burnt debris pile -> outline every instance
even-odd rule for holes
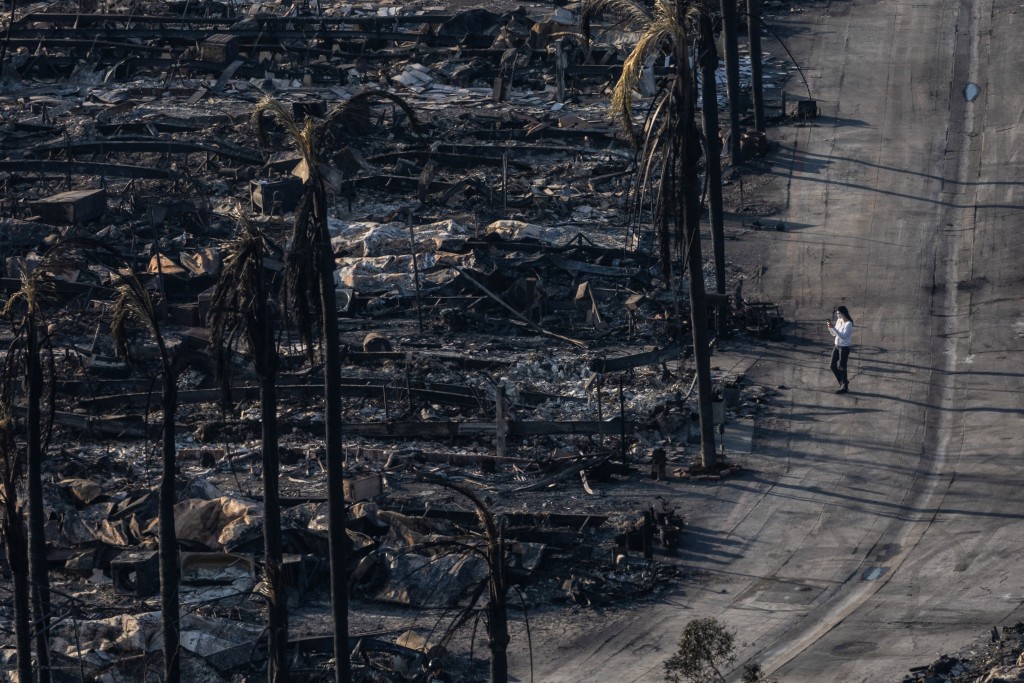
[[[530,612],[621,605],[663,587],[685,567],[686,515],[664,497],[671,487],[701,486],[693,467],[700,443],[686,282],[665,279],[650,222],[650,197],[635,190],[636,154],[607,115],[608,93],[637,34],[598,14],[582,22],[579,8],[536,4],[513,10],[318,4],[190,2],[17,3],[0,51],[0,345],[4,359],[0,411],[0,532],[5,544],[0,591],[0,677],[24,673],[24,642],[12,634],[33,613],[32,660],[58,680],[155,681],[166,669],[168,596],[160,593],[170,566],[178,576],[177,666],[196,680],[234,680],[286,662],[293,680],[318,680],[333,664],[332,568],[348,587],[350,664],[359,680],[413,681],[431,657],[444,657],[467,674],[482,668],[479,615],[494,629],[499,601],[518,642]],[[729,291],[711,294],[707,319],[717,344],[763,344],[781,336],[785,321],[777,304],[743,299],[740,268],[728,266]],[[716,424],[751,419],[773,393],[719,367],[714,368]],[[281,657],[265,627],[267,604],[284,604],[290,616]],[[344,529],[332,537],[329,472],[344,483]],[[652,66],[640,108],[674,71],[662,59]],[[161,554],[161,518],[173,521],[174,551]],[[39,585],[49,588],[20,606],[21,579]],[[346,541],[344,567],[333,567],[332,539]],[[337,316],[337,345],[326,332],[334,318],[322,305],[332,299]]]

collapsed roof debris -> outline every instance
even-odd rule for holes
[[[5,303],[55,243],[93,237],[117,251],[152,292],[178,376],[176,532],[181,552],[182,645],[186,665],[199,680],[219,680],[266,666],[259,622],[267,581],[263,558],[259,389],[250,356],[236,353],[229,396],[213,379],[207,324],[212,294],[240,211],[284,247],[311,169],[286,143],[287,131],[269,124],[270,147],[258,146],[250,118],[257,102],[271,94],[304,126],[369,89],[387,92],[415,112],[419,127],[395,100],[364,107],[329,131],[330,153],[317,171],[326,178],[345,371],[342,377],[352,612],[351,650],[360,680],[412,680],[425,658],[450,651],[468,674],[481,664],[467,658],[466,633],[415,629],[477,606],[478,587],[486,575],[479,517],[460,497],[421,478],[439,475],[481,491],[503,531],[508,573],[525,609],[619,604],[656,590],[680,572],[672,557],[687,540],[683,513],[645,498],[627,511],[608,504],[600,489],[642,485],[648,475],[678,481],[693,457],[694,410],[684,297],[665,287],[628,193],[635,156],[606,118],[607,92],[635,35],[595,20],[585,41],[575,8],[535,4],[513,11],[354,5],[172,1],[135,4],[83,2],[80,13],[47,2],[17,6],[0,62],[1,287]],[[48,303],[53,435],[44,465],[45,529],[58,613],[49,642],[53,669],[104,681],[141,681],[161,653],[157,568],[159,347],[138,336],[128,365],[107,333],[120,269],[92,261],[56,271],[53,298]],[[327,521],[321,377],[313,374],[296,330],[286,328],[283,296],[270,305],[280,323],[281,508],[295,681],[322,673],[332,654],[327,619]],[[719,333],[771,339],[783,330],[783,312],[771,302],[747,302],[737,293]],[[770,392],[748,385],[741,373],[719,371],[722,421],[750,418]],[[268,277],[280,279],[286,264],[274,255],[263,262]],[[6,642],[0,652],[7,671],[14,655]],[[25,420],[29,410],[15,400],[15,418]]]

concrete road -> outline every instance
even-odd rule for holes
[[[567,643],[552,632],[535,653],[535,680],[550,683],[585,681],[657,681],[684,625],[696,616],[714,615],[736,632],[740,658],[731,676],[738,681],[743,661],[756,661],[781,681],[899,681],[909,668],[971,644],[995,626],[1024,620],[1024,103],[1024,7],[1019,0],[927,0],[923,2],[835,1],[780,20],[823,113],[813,126],[777,130],[773,162],[787,189],[786,232],[754,233],[765,271],[744,287],[746,296],[780,302],[792,323],[785,340],[747,358],[754,383],[783,388],[768,415],[757,424],[748,474],[713,486],[677,485],[671,492],[690,518],[684,561],[703,575],[664,603],[606,620],[596,613],[591,631]],[[824,323],[834,304],[847,304],[856,323],[850,394],[840,396],[827,366],[831,340]],[[520,654],[512,661],[519,680],[530,680]],[[980,89],[972,103],[964,99],[968,82]]]

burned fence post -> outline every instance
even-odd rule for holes
[[[496,471],[498,465],[507,455],[508,414],[506,408],[506,388],[504,384],[499,384],[496,388],[495,408],[496,450],[495,460],[486,459],[483,461],[485,471]]]
[[[416,307],[418,322],[418,331],[422,334],[424,330],[423,325],[422,307],[421,303],[420,284],[416,246],[416,241],[414,228],[410,213],[409,220],[410,249],[413,267],[416,303]]]
[[[568,60],[564,49],[563,38],[554,41],[554,51],[556,74],[556,102],[561,103],[565,102],[565,73]]]
[[[535,276],[530,276],[525,279],[526,289],[526,307],[523,313],[529,320],[534,321],[539,317],[536,315],[537,299],[537,286],[538,278]]]
[[[508,213],[508,153],[506,149],[502,156],[502,215],[507,217]]]
[[[642,550],[644,558],[648,560],[653,559],[654,523],[654,516],[653,509],[649,509],[644,512],[642,527]]]
[[[625,412],[623,386],[623,379],[620,374],[618,388],[618,394],[620,413],[620,441],[622,462],[625,463],[627,460],[626,433],[625,424]]]

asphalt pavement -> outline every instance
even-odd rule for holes
[[[1018,0],[851,1],[817,3],[802,12],[771,19],[804,70],[822,115],[810,125],[772,129],[772,166],[786,190],[785,231],[756,233],[764,259],[763,275],[744,286],[745,295],[781,303],[790,323],[784,340],[750,352],[748,375],[757,384],[783,388],[755,429],[747,473],[717,485],[680,489],[690,523],[681,559],[701,577],[659,604],[604,620],[597,614],[590,632],[535,655],[534,680],[550,683],[585,681],[657,681],[684,625],[697,616],[715,616],[737,634],[738,660],[730,679],[737,680],[749,660],[784,683],[835,681],[900,681],[907,670],[983,639],[993,626],[1024,621],[1024,250],[1021,233],[1024,223],[1024,7]],[[847,305],[856,323],[849,394],[837,395],[828,364],[831,341],[824,320],[837,304]],[[788,90],[803,95],[799,79]]]

